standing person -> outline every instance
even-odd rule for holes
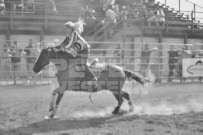
[[[3,15],[5,14],[5,5],[4,0],[0,0],[0,14]]]
[[[171,80],[171,76],[175,75],[174,74],[173,70],[175,69],[178,58],[178,54],[179,52],[178,51],[174,49],[174,45],[171,45],[171,47],[169,51],[168,52],[169,60],[168,61],[169,67],[168,82],[172,81]]]
[[[19,50],[17,41],[14,41],[14,44],[12,48],[11,46],[11,57],[12,55],[11,59],[11,63],[12,69],[14,73],[14,79],[17,78],[19,78],[20,74],[19,75],[20,69],[20,64],[21,60],[20,55],[20,48]]]
[[[55,4],[54,0],[50,0],[46,1],[47,3],[46,2],[47,9],[46,7],[48,14],[51,14],[56,15],[57,13],[56,5]]]
[[[83,20],[80,19],[76,22],[72,22],[70,21],[65,23],[66,30],[67,32],[67,36],[60,46],[68,53],[70,54],[75,58],[80,60],[79,63],[80,64],[83,71],[85,70],[87,74],[87,76],[90,76],[90,80],[91,80],[89,85],[91,85],[94,91],[97,91],[97,87],[98,87],[96,82],[97,80],[96,76],[95,76],[91,70],[87,65],[87,60],[88,58],[90,45],[85,41],[81,35],[81,34],[83,31],[83,27],[84,23]],[[85,80],[85,78],[82,78],[81,81]],[[82,67],[85,66],[85,69]]]
[[[25,5],[25,1],[23,0],[14,0],[13,6],[14,14],[15,14],[17,10],[21,12],[21,14],[24,14]]]
[[[34,13],[35,11],[35,4],[34,0],[27,0],[27,3],[26,1],[25,7],[26,11],[31,11],[31,13]]]
[[[160,25],[164,26],[165,24],[165,14],[163,10],[163,8],[159,8],[157,11],[157,18],[158,20],[157,25],[159,26]]]
[[[149,48],[149,44],[145,44],[145,45],[141,53],[141,63],[140,67],[141,71],[144,75],[145,76],[146,76],[146,72],[149,67],[150,59],[150,55],[153,51],[157,51],[158,49],[159,48],[155,47],[151,49]],[[143,72],[144,70],[144,74]]]
[[[8,42],[6,44],[5,42],[4,49],[3,57],[4,57],[1,62],[1,63],[3,70],[3,75],[2,76],[8,80],[8,79],[12,77],[11,72],[12,71],[11,68],[11,60],[10,59],[11,55],[10,46]]]
[[[110,30],[109,35],[111,38],[113,34],[113,27],[117,22],[117,16],[118,16],[114,11],[112,8],[112,6],[109,6],[108,10],[106,12],[106,25],[105,23],[106,27],[106,30]]]
[[[33,73],[32,70],[35,60],[34,55],[33,57],[33,53],[34,49],[33,51],[34,47],[33,49],[33,43],[32,39],[29,40],[29,44],[24,50],[24,51],[26,55],[26,62],[27,66],[28,76],[26,76],[30,79],[31,79],[33,74],[31,73]]]

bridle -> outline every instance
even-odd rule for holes
[[[42,65],[45,63],[50,56],[50,52],[49,49],[54,49],[52,48],[48,48],[48,54],[44,61],[43,61]],[[42,67],[42,71],[44,69],[45,70],[53,66],[54,65],[47,64],[49,65],[46,65],[43,69]],[[55,59],[57,59],[57,57],[58,57],[56,52],[53,50],[53,51],[55,55]]]

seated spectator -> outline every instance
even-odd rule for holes
[[[154,4],[155,0],[149,0],[149,2],[148,6],[150,7],[154,7]]]
[[[139,10],[131,8],[128,12],[130,17],[130,18],[135,19],[136,19],[136,20],[140,18],[140,14]]]
[[[4,15],[5,13],[5,5],[4,0],[0,0],[0,15]]]
[[[158,25],[159,24],[161,24],[163,26],[165,23],[165,14],[163,10],[163,8],[159,8],[157,12]]]
[[[15,0],[13,4],[14,15],[15,14],[17,13],[15,12],[21,12],[19,13],[24,14],[24,10],[25,8],[24,3],[25,5],[24,0]]]
[[[54,0],[48,0],[46,6],[48,7],[46,7],[48,15],[49,14],[53,14],[53,15],[57,14],[57,11],[56,6]]]
[[[115,0],[106,0],[105,2],[104,0],[103,9],[104,11],[108,10],[109,5],[110,6],[113,7],[115,3]]]
[[[157,20],[157,19],[154,13],[150,8],[147,13],[147,21],[149,26],[151,26],[151,23],[154,22],[158,23]],[[158,24],[157,23],[157,25],[158,25]]]
[[[149,4],[149,0],[143,0],[143,2],[147,7]]]
[[[87,19],[95,19],[93,20],[97,19],[93,16],[93,13],[95,13],[95,9],[94,11],[91,7],[85,6],[85,8],[82,7],[81,10],[81,16],[80,14],[81,18],[82,18],[86,20]]]
[[[128,10],[127,12],[126,6],[122,6],[121,13],[120,11],[121,16],[121,20],[127,20]]]
[[[35,12],[35,5],[34,0],[27,0],[26,5],[25,3],[25,7],[26,11],[33,13]]]
[[[90,7],[87,6],[85,12],[85,16],[86,18],[84,19],[94,19],[95,20],[96,19],[93,14],[95,13],[95,10]]]
[[[140,19],[146,19],[147,14],[147,10],[145,5],[144,5],[142,6],[141,6],[139,14],[140,15]]]

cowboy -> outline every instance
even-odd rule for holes
[[[85,70],[88,75],[91,78],[89,84],[90,86],[91,84],[94,90],[97,89],[97,82],[96,84],[97,79],[89,67],[88,65],[87,67],[87,62],[89,51],[90,46],[84,39],[81,35],[81,32],[82,34],[84,28],[83,27],[85,23],[84,24],[83,20],[79,19],[77,22],[73,22],[69,21],[64,24],[66,28],[67,34],[67,36],[63,42],[58,46],[61,46],[63,50],[70,54],[75,58],[79,59],[79,64],[84,65],[85,65]],[[85,77],[81,79],[82,82],[85,78]]]

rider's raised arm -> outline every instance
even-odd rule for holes
[[[68,35],[65,39],[59,46],[65,47],[69,42],[69,37]]]

